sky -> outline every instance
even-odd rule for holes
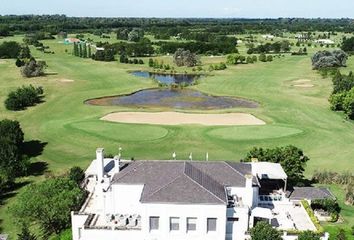
[[[93,17],[193,17],[200,18],[204,17],[219,18],[276,18],[281,17],[330,18],[354,18],[354,0],[132,0],[46,0],[0,0],[0,15],[5,15],[14,14],[18,15],[25,14],[64,14],[68,16]]]

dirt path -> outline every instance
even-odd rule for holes
[[[147,112],[119,112],[109,114],[101,118],[101,120],[124,123],[150,124],[163,125],[174,125],[195,124],[209,126],[230,126],[253,125],[264,125],[267,124],[263,121],[250,114],[244,113],[237,113],[215,114],[192,114],[188,113],[168,112],[149,113]]]

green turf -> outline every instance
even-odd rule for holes
[[[257,109],[233,109],[220,112],[248,112],[267,122],[266,126],[247,127],[159,126],[127,124],[117,124],[100,121],[99,118],[110,112],[128,110],[117,107],[103,107],[84,105],[84,100],[91,98],[130,93],[137,90],[157,86],[152,80],[130,76],[127,71],[148,69],[147,64],[140,66],[127,64],[96,62],[89,59],[81,59],[70,55],[71,47],[54,40],[42,41],[52,49],[56,54],[45,54],[31,48],[35,58],[44,59],[49,66],[48,71],[53,74],[45,77],[30,79],[22,78],[13,60],[0,60],[0,119],[7,118],[20,120],[26,140],[39,140],[47,144],[42,154],[31,160],[48,162],[48,170],[59,175],[75,164],[86,168],[94,157],[96,147],[105,147],[108,153],[116,154],[120,145],[123,149],[123,157],[139,159],[171,159],[172,152],[176,152],[179,159],[187,159],[190,152],[193,152],[193,158],[203,160],[207,151],[211,160],[239,160],[253,147],[273,147],[292,144],[301,148],[310,158],[305,174],[309,176],[316,170],[327,169],[338,172],[353,169],[354,143],[354,123],[345,120],[343,114],[330,111],[327,100],[332,88],[331,79],[323,79],[311,69],[310,56],[286,56],[271,63],[258,63],[251,65],[230,66],[227,70],[215,72],[210,76],[201,80],[199,85],[191,87],[214,95],[235,96],[260,101],[261,107]],[[8,92],[22,85],[31,84],[45,87],[45,102],[39,105],[20,112],[11,112],[4,109],[3,103]],[[4,231],[11,233],[15,231],[10,217],[6,212],[6,207],[1,207],[0,212],[0,219],[5,220],[1,225]],[[308,79],[316,86],[312,88],[293,88],[293,80]],[[201,57],[206,70],[208,64],[224,61],[225,57]],[[354,69],[354,58],[350,58],[347,69]],[[12,39],[21,41],[20,35],[10,38],[0,39],[0,42]],[[163,56],[165,63],[172,62],[172,57]],[[62,82],[63,78],[73,80],[75,82]],[[241,51],[245,50],[244,46],[240,46]],[[313,52],[317,49],[309,49]]]
[[[212,138],[217,138],[229,141],[261,140],[265,139],[276,138],[280,138],[289,136],[302,133],[302,131],[298,129],[279,126],[269,125],[267,126],[255,126],[233,127],[227,127],[215,129],[208,132],[207,135]]]

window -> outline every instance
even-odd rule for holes
[[[187,232],[192,231],[196,231],[197,218],[187,218]]]
[[[227,222],[228,221],[232,222],[239,221],[239,218],[235,217],[237,218],[227,218]]]
[[[150,217],[149,221],[150,227],[150,231],[153,230],[158,230],[159,228],[159,217]]]
[[[216,231],[217,221],[217,219],[215,218],[207,218],[207,232],[211,232]]]
[[[179,229],[179,218],[177,217],[171,217],[170,220],[170,231],[178,231]]]

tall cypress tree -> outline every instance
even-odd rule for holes
[[[83,43],[83,57],[82,55],[83,58],[87,58],[87,48],[86,43]]]
[[[89,43],[88,48],[88,58],[91,58],[92,56],[91,50],[91,46]]]
[[[79,57],[83,57],[83,55],[82,44],[79,44]]]

